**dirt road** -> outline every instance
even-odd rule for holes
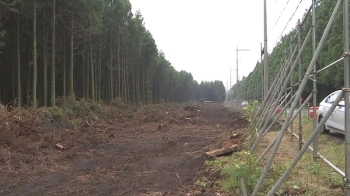
[[[224,146],[230,134],[247,127],[248,123],[239,113],[230,112],[219,103],[203,104],[196,103],[191,105],[167,105],[152,109],[148,107],[120,109],[102,116],[92,124],[79,127],[70,127],[49,135],[40,123],[37,130],[25,135],[16,135],[16,139],[10,144],[3,143],[1,147],[0,168],[0,195],[24,195],[132,195],[194,195],[197,190],[194,185],[202,170],[206,159],[205,152]],[[213,190],[201,190],[204,195],[213,193]],[[58,149],[54,144],[60,144],[65,148],[62,150]],[[140,113],[146,114],[139,118]]]

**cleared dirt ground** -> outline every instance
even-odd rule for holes
[[[208,190],[201,189],[194,185],[196,181],[204,172],[205,152],[225,146],[229,146],[239,142],[240,138],[234,140],[229,138],[232,133],[241,132],[248,126],[248,121],[237,112],[228,111],[225,107],[218,103],[193,103],[185,105],[176,104],[143,106],[139,107],[126,106],[116,109],[111,107],[105,108],[106,112],[93,119],[84,117],[73,119],[68,119],[70,126],[65,126],[46,120],[40,120],[41,111],[31,111],[27,121],[19,118],[17,113],[3,111],[0,116],[0,133],[1,137],[0,158],[0,195],[14,196],[50,195],[215,195],[220,192],[214,189]]]

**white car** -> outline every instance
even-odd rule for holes
[[[246,106],[250,103],[247,101],[242,101],[241,104],[242,106]]]
[[[322,129],[321,133],[325,133],[327,134],[331,131],[337,132],[343,134],[345,133],[345,103],[342,99],[342,101],[340,101],[336,107],[333,112],[327,120],[322,128]],[[339,90],[334,92],[329,95],[323,100],[320,103],[318,113],[318,121],[319,123],[331,106],[341,92],[341,90]]]

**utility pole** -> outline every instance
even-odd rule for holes
[[[229,102],[230,101],[229,98],[229,86],[228,77],[227,80],[227,88],[226,93],[227,91],[226,96],[226,101]]]
[[[238,45],[236,51],[236,83],[237,85],[239,80],[238,76],[239,78],[238,71],[238,61],[239,63],[238,56],[238,52],[241,51],[248,51],[251,49],[238,49]]]
[[[232,100],[232,91],[231,93],[232,83],[231,71],[231,67],[230,70],[230,81],[229,92],[228,90],[229,94],[229,102],[233,101]]]
[[[267,21],[266,4],[266,0],[264,0],[264,97],[266,98],[268,91],[268,56],[267,39]]]
[[[238,68],[238,61],[239,63],[238,56],[238,52],[241,51],[248,51],[251,49],[238,49],[238,45],[236,51],[236,85],[238,86],[239,79]],[[237,98],[239,101],[239,97],[237,94]]]

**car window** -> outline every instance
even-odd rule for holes
[[[333,103],[335,101],[339,94],[339,92],[335,93],[331,95],[330,95],[326,101],[328,103]]]

